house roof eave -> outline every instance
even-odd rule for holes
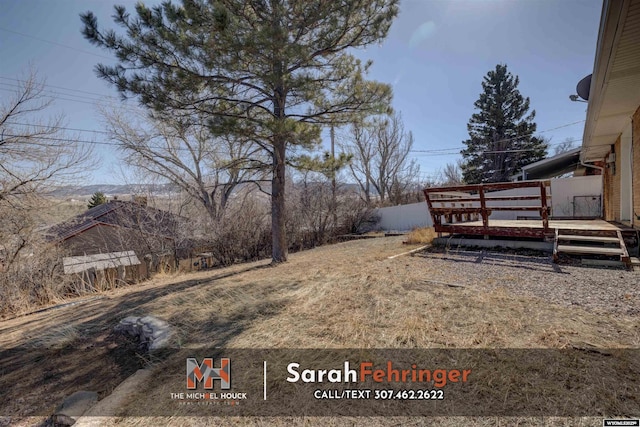
[[[610,150],[610,147],[628,124],[633,113],[640,103],[640,45],[637,41],[637,33],[640,26],[640,0],[622,0],[616,1],[604,0],[597,44],[586,119],[583,135],[582,152],[580,158],[582,162],[591,162],[603,159]]]

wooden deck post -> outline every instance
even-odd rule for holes
[[[541,202],[541,213],[543,228],[545,235],[548,231],[549,227],[549,222],[548,217],[549,211],[547,205],[546,182],[541,180],[540,185],[541,196],[540,194]]]
[[[438,232],[438,237],[441,238],[442,236],[442,232],[440,229],[441,221],[441,217],[438,215],[434,215],[433,212],[433,207],[432,202],[430,198],[429,193],[426,188],[425,190],[424,188],[423,192],[425,196],[427,204],[428,209],[428,213],[432,216],[433,225],[434,229]]]
[[[485,232],[484,239],[489,239],[488,229],[489,223],[488,216],[489,216],[486,208],[486,204],[483,186],[481,184],[478,188],[479,195],[481,208],[481,214],[483,223],[483,227]]]

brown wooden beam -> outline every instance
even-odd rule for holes
[[[550,180],[544,180],[542,181],[526,181],[510,182],[492,183],[469,185],[442,187],[432,187],[424,189],[424,192],[433,193],[465,192],[478,192],[481,188],[485,190],[499,190],[519,188],[536,188],[541,185],[550,186]]]
[[[490,206],[486,209],[489,209],[495,211],[540,211],[545,210],[543,207],[539,206]]]
[[[447,214],[478,213],[482,213],[482,208],[478,207],[463,208],[447,207],[435,207],[430,210],[436,214],[442,215]]]
[[[489,196],[485,195],[485,201],[498,201],[521,200],[540,200],[540,195],[514,196]],[[433,203],[446,203],[469,202],[481,202],[478,196],[475,197],[461,198],[447,198],[443,199],[439,198],[433,199],[430,201]]]
[[[539,238],[541,239],[546,237],[546,234],[542,228],[516,227],[509,227],[475,226],[451,224],[443,224],[436,227],[435,231],[439,232],[455,234],[474,235],[487,235],[492,236],[515,237]]]

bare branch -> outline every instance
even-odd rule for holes
[[[202,119],[196,115],[191,116],[191,120],[178,120],[163,116],[152,118],[145,117],[141,114],[135,118],[128,114],[126,118],[117,111],[106,111],[102,112],[112,139],[118,143],[128,164],[151,175],[173,183],[195,199],[206,211],[213,222],[219,221],[223,216],[226,205],[234,190],[241,184],[264,180],[267,174],[268,159],[263,157],[263,149],[251,141],[241,140],[234,136],[214,137],[202,123]]]
[[[351,176],[358,182],[364,200],[370,204],[375,197],[379,199],[380,204],[390,203],[397,204],[401,203],[405,194],[415,183],[419,168],[415,160],[409,158],[409,154],[413,145],[413,135],[409,132],[405,132],[400,114],[396,114],[389,119],[385,118],[379,118],[364,124],[352,124],[349,137],[342,143],[343,149],[352,155],[353,159],[350,167]]]
[[[0,201],[37,192],[45,185],[50,186],[59,185],[82,172],[90,158],[91,150],[86,145],[82,145],[73,137],[65,136],[62,131],[63,117],[54,117],[45,122],[37,115],[51,105],[51,100],[43,95],[43,84],[36,79],[35,73],[32,72],[27,78],[20,80],[20,87],[16,90],[16,94],[0,107]],[[15,123],[27,123],[30,125],[15,125]],[[65,143],[55,142],[57,140]]]

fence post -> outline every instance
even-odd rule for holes
[[[547,199],[546,194],[546,183],[542,180],[539,185],[541,193],[541,208],[542,206],[541,214],[543,225],[545,235],[548,231],[549,226],[548,215]]]
[[[478,187],[479,194],[481,206],[481,212],[483,224],[484,232],[484,239],[489,239],[488,230],[489,223],[488,216],[489,216],[486,208],[486,204],[483,186],[481,183]]]

